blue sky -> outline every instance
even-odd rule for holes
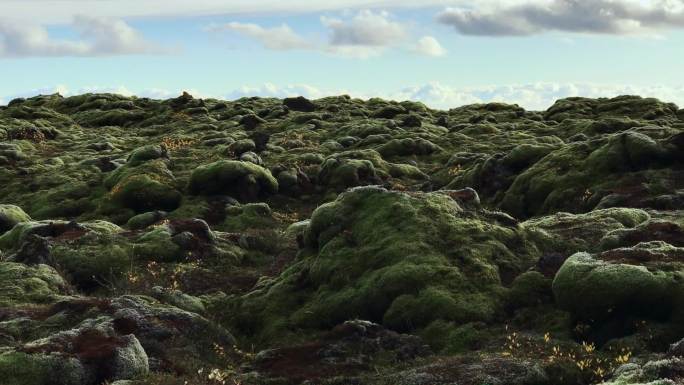
[[[382,1],[348,0],[311,1],[291,0],[288,5],[270,0],[193,0],[1,0],[0,5],[0,104],[18,96],[57,92],[67,95],[89,91],[115,92],[165,98],[187,90],[198,96],[228,98],[253,95],[282,97],[301,94],[313,98],[342,93],[364,98],[375,96],[422,101],[439,109],[477,102],[500,101],[520,104],[529,109],[545,109],[557,98],[571,96],[612,96],[631,92],[684,104],[684,78],[680,75],[684,56],[684,0],[542,0],[470,1],[466,0]]]

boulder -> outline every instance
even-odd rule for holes
[[[307,99],[302,96],[298,96],[300,97],[288,98],[283,99],[283,105],[289,109],[294,111],[307,112],[311,112],[316,111],[317,107],[315,103]]]

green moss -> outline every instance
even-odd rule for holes
[[[230,232],[243,232],[249,229],[265,229],[277,227],[277,221],[273,216],[270,207],[265,203],[251,203],[249,204],[228,207],[226,211],[226,218],[222,224],[218,226],[219,229]]]
[[[195,313],[201,314],[205,312],[205,307],[200,298],[194,297],[177,290],[173,290],[160,287],[153,287],[153,295],[162,302],[167,303],[180,309]]]
[[[15,352],[0,354],[0,375],[3,379],[3,382],[9,385],[43,385],[49,383],[52,374],[49,366],[49,362],[41,360],[28,354]]]
[[[393,139],[379,147],[377,151],[385,158],[400,156],[419,155],[428,155],[441,150],[438,146],[428,140],[422,139],[415,139],[408,138],[404,139]]]
[[[30,211],[34,218],[41,219],[74,218],[86,212],[93,211],[96,207],[90,195],[92,188],[84,181],[78,181],[68,178],[66,181],[60,181],[59,185],[49,189],[49,192],[40,192],[36,194],[30,205]]]
[[[31,221],[30,216],[24,212],[21,208],[15,205],[10,205],[0,204],[0,235],[12,229],[18,223]]]
[[[74,242],[58,244],[52,247],[51,254],[59,266],[66,274],[72,283],[83,289],[90,289],[103,284],[112,284],[118,282],[131,268],[133,262],[127,246],[119,244],[120,240],[106,236],[99,236],[95,237],[89,236],[80,239]]]
[[[569,255],[582,251],[598,252],[603,238],[612,232],[627,228],[632,228],[648,220],[650,216],[645,210],[626,208],[609,208],[611,209],[595,210],[585,214],[556,213],[552,215],[529,220],[523,223],[531,238],[543,253],[558,253]]]
[[[161,159],[167,157],[167,152],[166,148],[159,145],[149,145],[137,149],[133,151],[127,159],[127,163],[131,166],[136,166],[145,162],[152,160]]]
[[[0,375],[3,379],[3,384],[10,385],[43,385],[47,384],[62,385],[81,385],[89,381],[89,376],[81,363],[76,358],[57,355],[29,354],[14,351],[0,353]]]
[[[99,110],[86,111],[75,114],[74,119],[80,124],[85,127],[123,126],[128,126],[141,121],[147,117],[146,111],[139,110],[129,111],[122,109],[116,109],[104,112]]]
[[[133,245],[133,252],[136,259],[144,261],[171,262],[178,261],[185,257],[180,247],[173,242],[170,230],[166,224],[154,227],[149,231],[136,239]]]
[[[174,187],[175,179],[162,160],[152,160],[135,166],[127,165],[119,168],[104,181],[105,186],[111,190],[107,200],[117,205],[110,208],[102,205],[103,211],[115,211],[117,206],[127,208],[139,213],[155,210],[172,211],[180,206],[182,199],[182,194]]]
[[[231,161],[219,161],[214,163],[201,166],[195,169],[192,173],[189,184],[189,189],[191,193],[204,195],[223,194],[231,195],[244,201],[250,201],[255,199],[260,196],[272,194],[278,192],[278,185],[277,181],[268,170],[249,162]]]
[[[27,235],[32,229],[45,223],[46,222],[35,222],[22,222],[15,226],[11,230],[0,236],[0,250],[12,250],[18,248],[21,244]]]
[[[384,314],[383,323],[394,330],[414,330],[425,326],[433,320],[438,319],[452,320],[461,323],[476,320],[488,321],[492,319],[499,309],[500,304],[491,298],[489,294],[472,293],[455,296],[447,290],[430,287],[420,291],[417,295],[405,294],[396,298]]]
[[[638,177],[650,181],[656,181],[664,176],[654,170],[672,165],[673,155],[664,149],[662,141],[657,141],[641,133],[628,131],[588,142],[571,143],[552,152],[518,175],[502,197],[500,204],[502,208],[516,216],[525,217],[559,211],[584,212],[595,208],[603,197],[620,188],[626,183],[634,183],[627,175],[638,173]]]
[[[511,285],[510,291],[506,302],[508,306],[513,308],[532,307],[551,302],[552,298],[552,279],[546,277],[541,273],[534,271],[530,271],[522,274],[515,278]]]
[[[318,180],[325,185],[340,190],[350,187],[379,184],[390,177],[401,179],[409,183],[428,179],[428,176],[415,166],[404,164],[395,164],[383,160],[379,153],[373,150],[353,150],[338,153],[325,159],[318,175]]]
[[[679,274],[675,272],[661,271],[651,271],[644,266],[621,263],[604,262],[586,253],[578,253],[567,259],[553,280],[553,291],[558,305],[583,319],[605,319],[615,312],[626,312],[634,314],[656,316],[667,312],[673,307],[673,299],[682,293],[678,284]]]
[[[158,211],[149,212],[137,215],[128,220],[126,227],[133,230],[138,230],[143,229],[157,222],[165,217],[166,213]]]
[[[446,354],[457,354],[467,352],[475,349],[484,345],[488,339],[487,331],[485,329],[485,325],[481,323],[470,323],[459,325],[453,322],[448,322],[441,320],[436,320],[420,332],[420,336],[426,341],[435,352]]]
[[[123,229],[117,225],[107,221],[98,220],[82,223],[83,226],[89,230],[94,232],[100,235],[114,235],[123,232]]]
[[[204,218],[211,213],[211,209],[207,201],[204,197],[185,196],[180,207],[172,212],[168,213],[168,218],[173,219],[202,218]]]
[[[238,156],[244,153],[256,150],[256,146],[253,140],[249,139],[242,139],[233,143],[228,146],[228,151],[233,154]]]
[[[378,184],[380,180],[372,162],[368,160],[350,159],[342,161],[333,158],[324,161],[319,176],[320,181],[325,184],[332,187],[343,188],[373,184]]]
[[[411,195],[368,187],[354,189],[341,195],[336,201],[319,207],[314,213],[303,239],[308,248],[302,252],[301,261],[286,271],[271,285],[248,295],[232,306],[239,306],[229,316],[237,327],[247,327],[242,317],[247,314],[255,327],[263,327],[264,335],[274,336],[277,330],[295,326],[314,328],[328,327],[352,318],[368,319],[401,330],[413,330],[437,319],[443,319],[461,323],[490,319],[502,310],[503,290],[499,272],[520,271],[531,263],[530,251],[524,248],[517,230],[499,226],[462,209],[454,200],[440,193]]]
[[[49,303],[57,299],[62,295],[66,293],[67,284],[62,278],[52,267],[45,265],[39,265],[32,267],[20,263],[6,262],[0,262],[0,306],[9,307],[31,304]]]

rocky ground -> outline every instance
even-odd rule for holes
[[[363,101],[343,96],[316,100],[247,98],[230,102],[184,96],[164,101],[104,94],[89,94],[65,98],[54,95],[15,100],[0,109],[0,380],[5,385],[199,385],[208,384],[449,385],[684,384],[684,231],[684,110],[658,100],[627,96],[610,99],[564,98],[544,112],[531,112],[514,105],[488,104],[436,111],[414,102]]]

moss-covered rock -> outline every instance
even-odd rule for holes
[[[9,385],[44,385],[48,384],[61,385],[82,385],[90,383],[89,377],[81,363],[75,358],[58,355],[30,354],[14,351],[0,353],[0,375],[3,379],[3,383]]]
[[[600,140],[588,142],[571,143],[551,153],[519,174],[503,196],[500,205],[504,210],[523,217],[548,213],[561,210],[576,212],[588,211],[601,204],[602,198],[606,199],[613,194],[621,194],[625,202],[631,202],[630,206],[645,207],[644,196],[648,196],[647,189],[635,184],[634,180],[644,180],[650,183],[678,183],[673,180],[674,176],[668,171],[660,171],[676,162],[674,153],[666,149],[664,140],[659,142],[637,132],[624,132]]]
[[[326,327],[356,317],[379,321],[394,329],[409,330],[425,326],[438,318],[459,323],[494,319],[502,308],[504,290],[501,284],[531,264],[531,255],[519,230],[486,219],[466,210],[446,194],[404,194],[373,187],[355,188],[343,194],[334,202],[319,207],[314,213],[304,236],[306,247],[302,259],[270,284],[249,294],[231,305],[237,307],[225,314],[235,326],[245,331],[271,337],[292,327]]]
[[[405,139],[394,139],[379,147],[378,152],[384,157],[408,156],[411,155],[429,155],[439,150],[439,147],[430,141],[423,139],[413,139],[407,138]]]
[[[7,262],[0,262],[0,306],[5,307],[12,307],[31,304],[42,304],[49,303],[68,293],[68,286],[66,282],[58,273],[55,269],[47,265],[27,266],[21,263]]]
[[[559,253],[568,256],[580,251],[596,252],[601,250],[606,237],[615,237],[621,231],[634,228],[650,220],[650,216],[645,210],[626,208],[609,208],[611,209],[595,210],[585,214],[556,213],[556,214],[528,220],[522,224],[529,231],[530,237],[543,253]]]
[[[156,210],[172,211],[180,206],[182,199],[182,195],[175,186],[175,177],[168,168],[164,160],[158,159],[143,161],[146,156],[153,156],[149,154],[134,157],[135,161],[119,168],[105,179],[104,184],[110,191],[106,203],[101,209],[105,212],[115,212],[118,208],[123,207],[138,213]],[[156,149],[152,147],[151,152]]]
[[[128,157],[127,162],[130,166],[136,166],[151,160],[161,159],[168,158],[168,154],[166,146],[154,145],[147,145],[149,146],[144,146],[133,151]]]
[[[133,230],[138,230],[143,229],[163,219],[167,216],[167,213],[160,211],[154,211],[137,215],[133,217],[127,222],[126,226]]]
[[[277,193],[278,189],[278,183],[268,170],[249,162],[231,161],[220,161],[213,163],[201,166],[195,169],[192,173],[189,185],[190,192],[194,194],[210,195],[223,194],[232,196],[243,201],[253,201],[259,198],[259,197]]]
[[[167,225],[160,225],[152,228],[147,232],[138,237],[133,244],[133,254],[137,260],[165,262],[181,260],[184,256],[182,248],[173,242],[173,236],[171,228]]]
[[[508,305],[513,308],[532,307],[551,302],[552,298],[552,279],[545,277],[542,273],[535,271],[530,271],[522,274],[515,278],[511,285],[510,291],[508,294]]]
[[[147,175],[140,175],[127,178],[115,186],[112,192],[112,199],[118,202],[124,206],[138,212],[144,212],[148,210],[160,209],[171,211],[179,207],[182,197],[179,191],[168,185],[160,182]]]
[[[102,286],[112,285],[122,278],[131,268],[133,262],[129,245],[123,245],[123,240],[111,237],[90,235],[82,237],[74,241],[55,244],[51,249],[51,255],[59,267],[67,276],[71,283],[82,289],[88,290]]]
[[[568,310],[581,319],[590,320],[604,320],[617,315],[631,314],[646,317],[665,318],[670,317],[672,312],[679,307],[684,297],[684,289],[681,282],[684,267],[679,260],[684,254],[684,249],[674,247],[665,243],[657,242],[641,243],[633,247],[608,250],[598,254],[578,253],[570,257],[559,270],[553,282],[553,291],[559,306]]]
[[[639,119],[671,118],[676,117],[677,107],[671,103],[665,103],[653,98],[642,98],[638,96],[630,96],[626,95],[611,99],[601,98],[597,99],[593,99],[578,97],[567,98],[558,101],[545,112],[545,119],[560,121],[570,118],[624,117]]]
[[[31,221],[30,216],[24,212],[21,208],[15,205],[0,205],[0,235],[12,229],[18,223]]]
[[[223,230],[233,232],[242,232],[251,229],[257,229],[272,228],[276,226],[276,220],[273,216],[271,208],[265,203],[249,203],[249,204],[233,206],[226,209],[226,218],[220,227]]]
[[[408,184],[428,180],[428,176],[415,166],[408,164],[399,164],[387,162],[375,150],[353,150],[338,153],[329,157],[324,160],[317,178],[321,184],[339,190],[351,187],[381,184],[391,178],[395,178]]]

